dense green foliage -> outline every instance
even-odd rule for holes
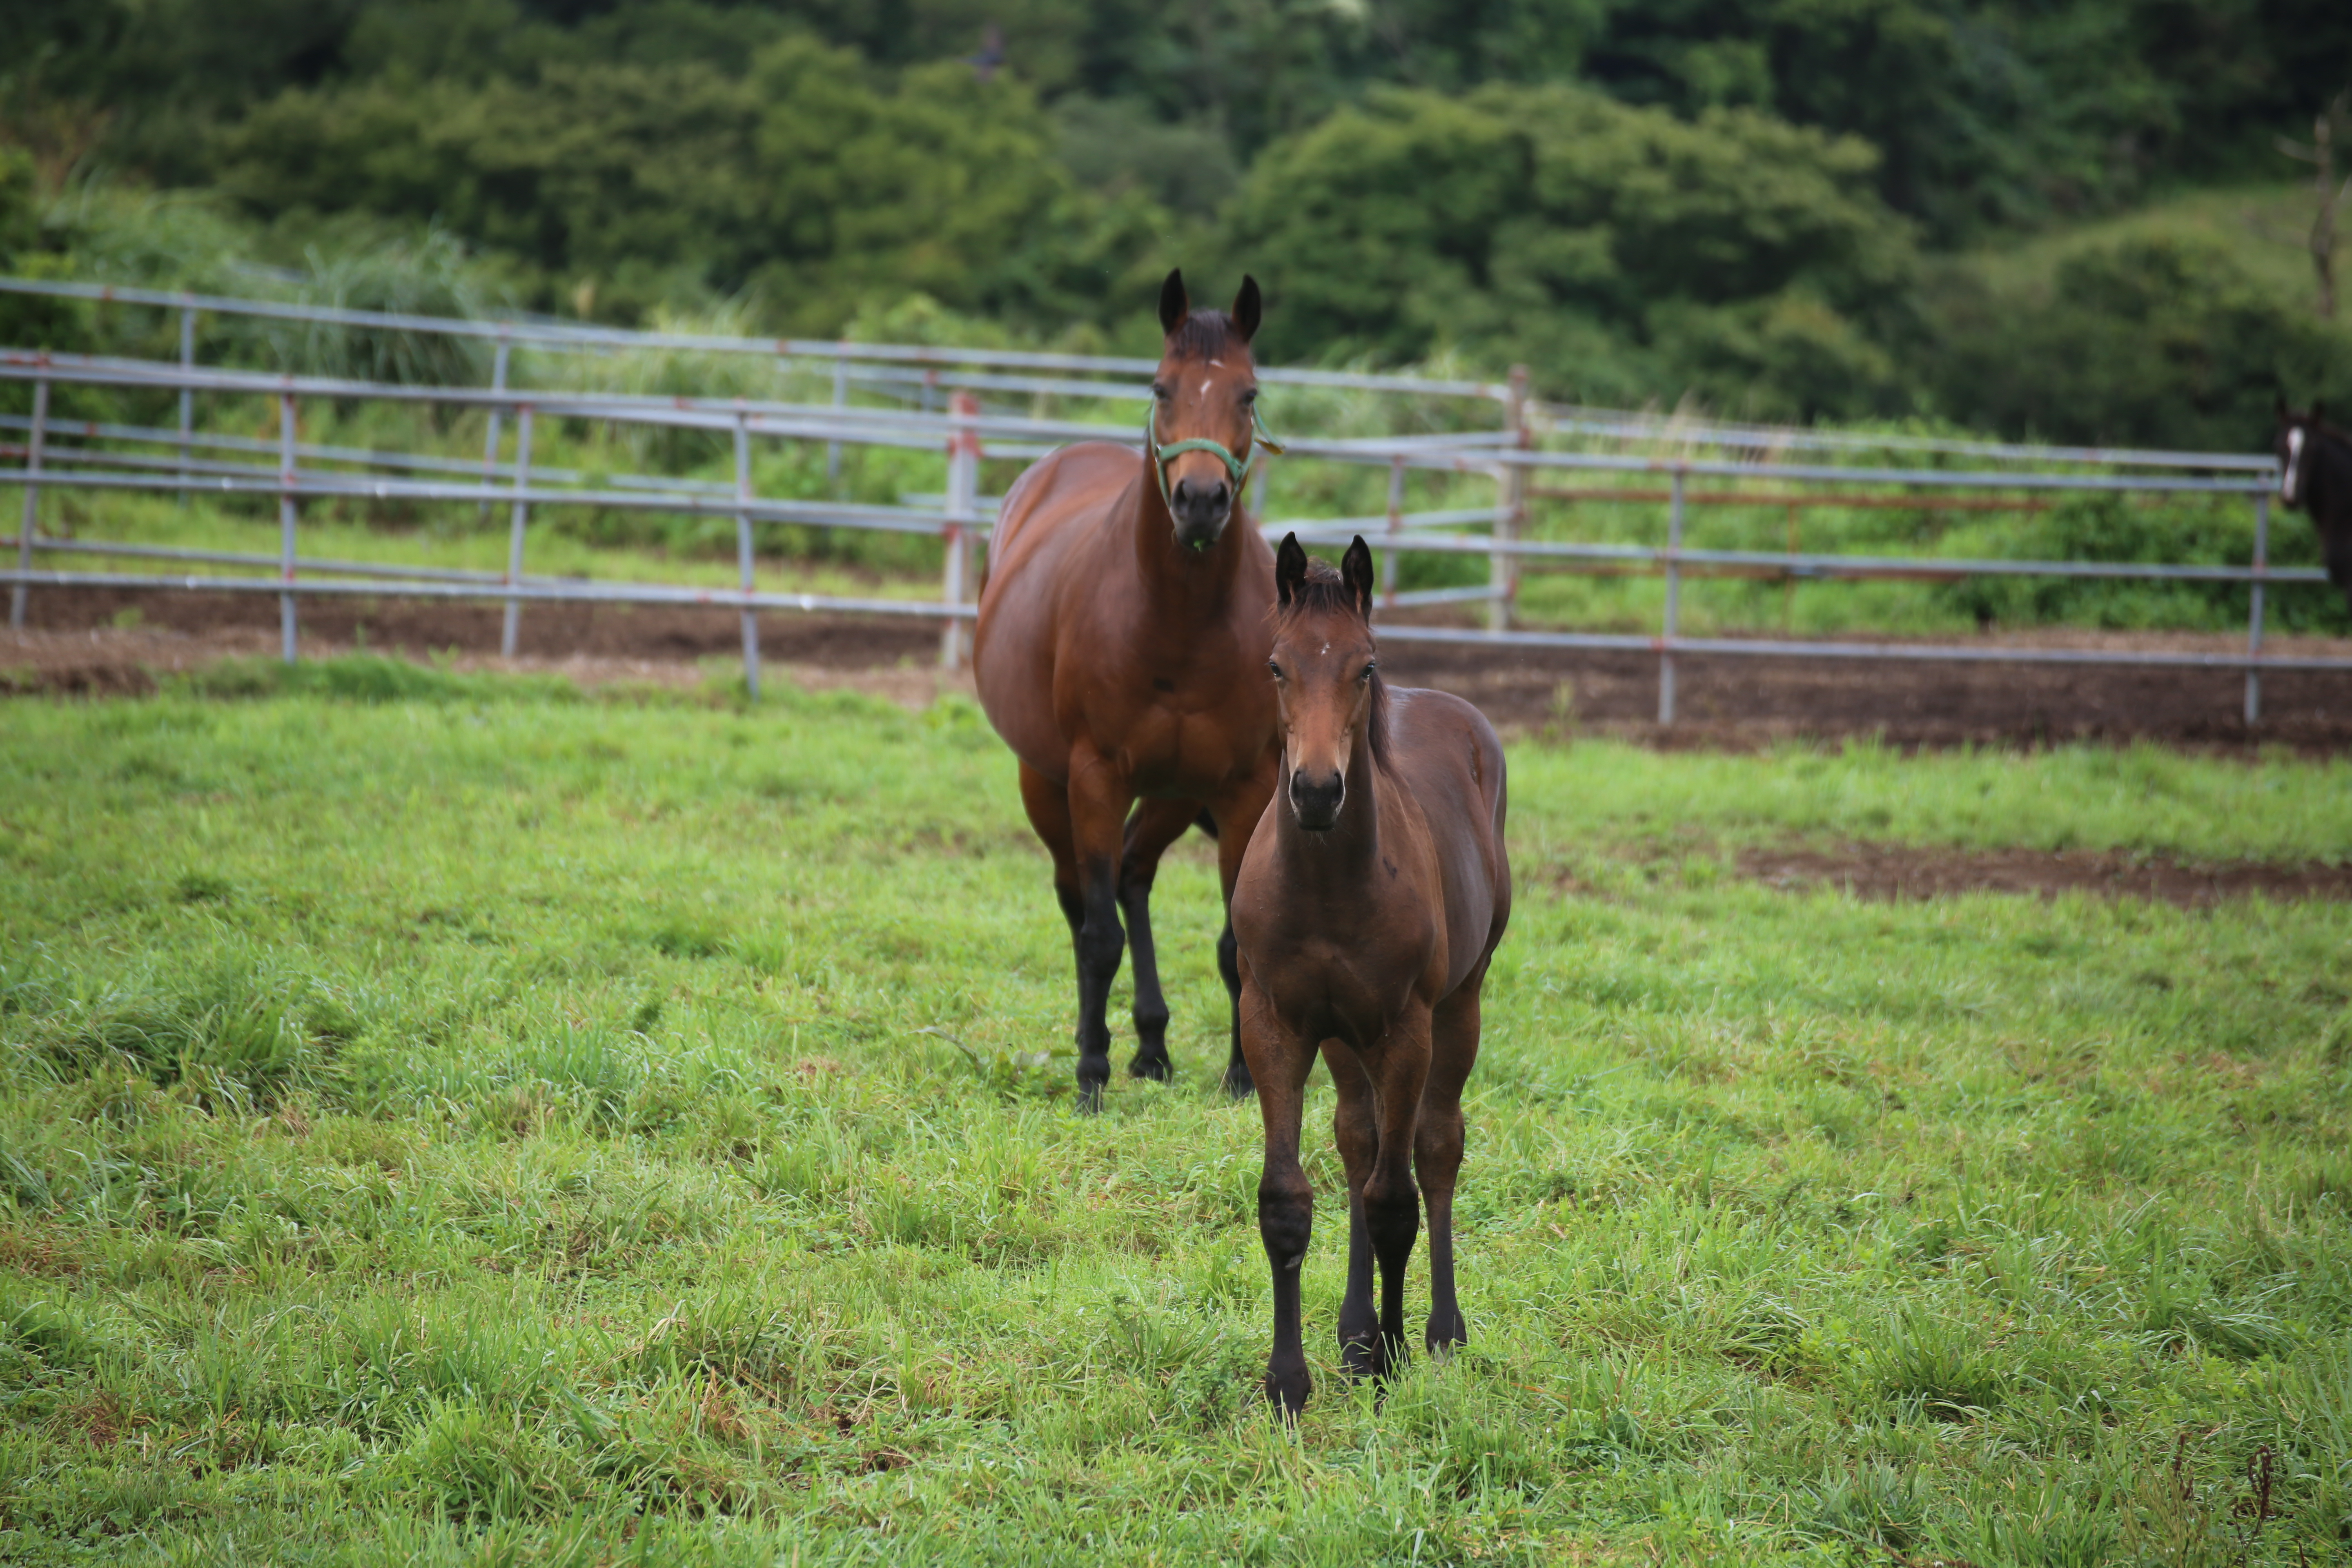
[[[1870,747],[1737,757],[1521,745],[1511,753],[1519,906],[1493,976],[1458,1215],[1470,1349],[1373,1400],[1331,1369],[1344,1250],[1321,1089],[1307,1141],[1322,1202],[1304,1287],[1320,1391],[1295,1433],[1257,1405],[1268,1300],[1255,1223],[1257,1115],[1214,1094],[1223,997],[1213,966],[1214,868],[1188,849],[1161,873],[1159,916],[1181,1082],[1116,1085],[1098,1120],[1067,1110],[1068,948],[1002,750],[967,703],[921,712],[784,692],[761,710],[619,698],[369,660],[217,670],[195,691],[136,703],[12,703],[0,744],[0,1555],[26,1562],[964,1562],[2287,1563],[2342,1562],[2352,1521],[2352,1122],[2345,907],[2243,902],[2213,910],[1985,896],[1887,906],[1758,888],[1731,873],[1739,845],[1846,840],[2288,858],[2341,848],[2352,828],[2344,765],[2096,751],[1901,757]],[[2255,1518],[2246,1467],[2269,1450],[2275,1518]]]
[[[1276,354],[1334,345],[1409,359],[1452,341],[1489,361],[1528,358],[1565,391],[1593,402],[1635,402],[1661,384],[1811,412],[1863,410],[1886,395],[1893,370],[1856,320],[1877,325],[1910,274],[1911,234],[1869,191],[1876,155],[1862,142],[1832,139],[1745,110],[1710,110],[1693,124],[1577,89],[1487,87],[1458,100],[1432,93],[1382,92],[1266,153],[1253,168],[1235,213],[1233,247],[1285,282],[1266,337]]]
[[[1271,344],[1286,356],[1407,359],[1446,349],[1493,367],[1526,360],[1548,394],[1614,402],[1683,400],[1769,418],[1926,412],[2021,436],[2242,447],[2262,440],[2272,391],[2352,398],[2352,339],[2309,321],[2309,289],[2279,289],[2221,252],[2171,257],[2120,248],[2021,293],[1934,255],[2128,204],[2186,181],[2283,177],[2273,145],[2352,79],[2352,15],[2317,0],[2082,0],[2023,8],[1987,0],[1221,0],[1181,9],[1119,0],[802,0],[770,7],[698,0],[24,0],[12,21],[31,45],[0,69],[0,136],[34,148],[53,190],[77,187],[31,241],[0,233],[0,249],[84,274],[204,284],[162,246],[109,245],[131,181],[210,194],[212,216],[145,214],[174,235],[207,221],[242,228],[237,265],[328,274],[393,242],[462,244],[477,293],[618,321],[737,297],[762,328],[826,335],[911,298],[1035,336],[1146,348],[1150,283],[1174,259],[1225,286],[1244,267],[1267,284]]]

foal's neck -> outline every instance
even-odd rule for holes
[[[1325,892],[1340,891],[1370,882],[1381,873],[1383,857],[1381,820],[1381,773],[1363,728],[1355,736],[1345,779],[1345,796],[1339,821],[1327,832],[1312,833],[1299,826],[1284,792],[1278,790],[1274,805],[1286,847],[1309,883]]]

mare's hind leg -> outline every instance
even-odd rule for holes
[[[1236,794],[1217,805],[1211,821],[1202,826],[1217,839],[1222,892],[1227,917],[1217,947],[1220,972],[1227,988],[1232,1007],[1232,1037],[1224,1087],[1235,1100],[1254,1093],[1255,1082],[1244,1048],[1241,1004],[1242,988],[1236,940],[1232,927],[1230,903],[1242,861],[1272,791],[1271,771],[1265,779],[1254,779]]]
[[[1363,1207],[1363,1191],[1378,1151],[1378,1136],[1371,1084],[1356,1055],[1337,1041],[1325,1041],[1321,1052],[1337,1090],[1333,1132],[1346,1172],[1349,1228],[1347,1279],[1339,1318],[1339,1336],[1343,1367],[1352,1376],[1383,1376],[1389,1365],[1374,1305],[1374,1258]]]
[[[1091,747],[1083,746],[1073,753],[1066,801],[1076,875],[1077,911],[1076,943],[1079,1005],[1076,1079],[1081,1109],[1099,1110],[1102,1087],[1109,1077],[1108,998],[1127,946],[1119,918],[1118,883],[1125,823],[1134,799],[1126,774]]]
[[[1053,858],[1055,888],[1059,906],[1070,931],[1078,973],[1079,1011],[1077,1039],[1081,1054],[1080,1088],[1082,1098],[1087,1093],[1085,1077],[1087,974],[1086,913],[1067,790],[1023,763],[1018,773],[1023,803],[1033,826]]]
[[[1467,1342],[1466,1325],[1456,1299],[1452,1207],[1465,1142],[1460,1098],[1479,1048],[1481,994],[1486,971],[1484,964],[1461,988],[1439,1004],[1433,1015],[1431,1066],[1415,1134],[1414,1163],[1429,1219],[1432,1303],[1424,1342],[1433,1353]]]
[[[1189,801],[1147,800],[1139,803],[1127,822],[1118,882],[1118,901],[1126,921],[1134,985],[1133,1016],[1139,1046],[1129,1069],[1134,1077],[1162,1080],[1171,1077],[1171,1066],[1165,1041],[1170,1015],[1160,983],[1149,906],[1159,861],[1167,848],[1191,826],[1201,808]]]

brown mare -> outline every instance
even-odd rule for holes
[[[1454,1288],[1451,1207],[1465,1141],[1459,1097],[1478,1051],[1482,984],[1508,919],[1511,892],[1505,847],[1506,781],[1500,742],[1475,707],[1445,692],[1383,688],[1369,618],[1375,591],[1371,554],[1359,536],[1337,571],[1308,559],[1292,536],[1281,544],[1275,571],[1279,603],[1269,664],[1281,713],[1285,791],[1251,840],[1230,905],[1243,981],[1242,1044],[1257,1087],[1265,1133],[1258,1218],[1275,1286],[1275,1342],[1265,1384],[1268,1398],[1295,1415],[1312,1388],[1301,1342],[1299,1279],[1311,1231],[1313,1193],[1298,1156],[1303,1090],[1319,1047],[1338,1090],[1334,1126],[1350,1194],[1349,1273],[1339,1324],[1343,1363],[1351,1373],[1382,1376],[1403,1358],[1402,1286],[1419,1218],[1415,1177],[1430,1215],[1433,1300],[1424,1342],[1435,1352],[1467,1338]],[[1371,1291],[1376,1262],[1382,1289],[1376,1318]]]
[[[1251,340],[1260,321],[1259,289],[1246,278],[1231,313],[1191,310],[1180,272],[1169,274],[1159,306],[1166,340],[1147,426],[1152,451],[1093,441],[1056,451],[1026,471],[1004,500],[994,536],[974,642],[979,700],[1018,760],[1022,802],[1054,861],[1055,887],[1075,942],[1078,984],[1077,1080],[1082,1104],[1096,1106],[1109,1073],[1107,996],[1130,937],[1135,964],[1136,1077],[1168,1078],[1167,1007],[1159,983],[1147,906],[1157,864],[1165,848],[1198,820],[1218,838],[1222,886],[1228,902],[1243,852],[1273,790],[1277,761],[1276,700],[1263,676],[1273,597],[1271,551],[1239,506],[1258,429]],[[1238,983],[1229,921],[1219,944],[1219,963],[1236,1010],[1225,1084],[1237,1096],[1252,1087],[1239,1046]]]

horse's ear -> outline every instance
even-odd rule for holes
[[[1190,314],[1189,299],[1182,280],[1181,268],[1171,268],[1163,283],[1159,303],[1159,318],[1165,335],[1172,335]]]
[[[1245,275],[1231,313],[1231,318],[1240,335],[1245,342],[1253,339],[1262,319],[1262,302],[1259,288],[1253,276]]]
[[[1357,535],[1343,556],[1340,569],[1343,583],[1354,597],[1359,612],[1366,621],[1370,621],[1374,602],[1375,576],[1371,553],[1361,535]]]
[[[1293,532],[1286,535],[1276,554],[1276,578],[1278,604],[1286,609],[1291,605],[1307,576],[1308,558]]]

